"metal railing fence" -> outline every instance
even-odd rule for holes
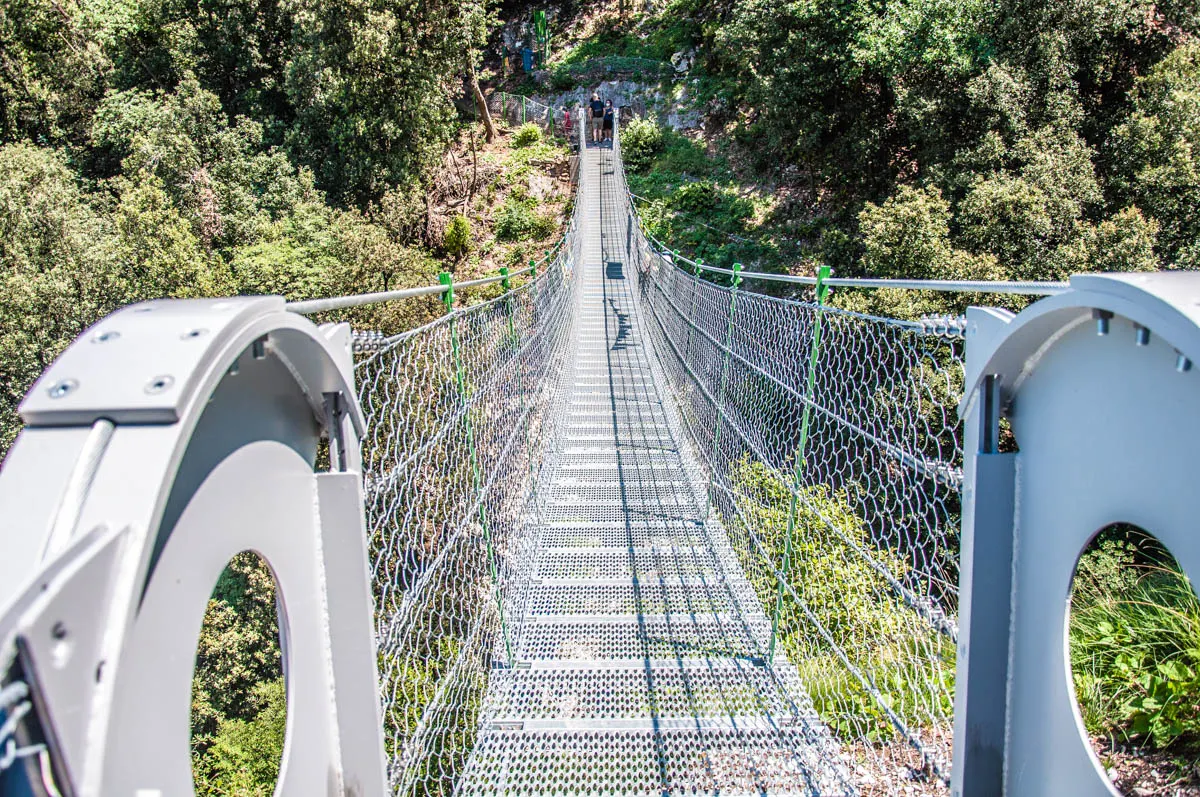
[[[472,743],[488,670],[511,663],[511,641],[503,596],[511,575],[521,567],[523,518],[532,511],[542,445],[553,421],[547,413],[562,364],[570,317],[576,230],[574,223],[553,259],[532,269],[527,282],[492,300],[451,311],[432,323],[390,338],[357,332],[356,381],[367,427],[362,446],[366,511],[375,599],[385,742],[391,787],[399,794],[449,794]],[[458,287],[444,274],[442,295],[449,311]]]
[[[776,277],[703,266],[669,254],[642,231],[632,199],[626,200],[628,245],[640,279],[640,297],[657,353],[697,455],[710,479],[710,511],[719,515],[773,625],[772,652],[781,651],[797,667],[821,717],[858,761],[860,783],[893,792],[896,768],[916,770],[934,782],[949,782],[957,605],[957,563],[963,455],[961,426],[955,410],[964,384],[962,331],[854,314],[826,306],[827,272],[814,279],[784,278],[816,288],[808,301],[775,298],[745,290],[744,279]],[[702,271],[729,277],[725,286],[701,277]]]

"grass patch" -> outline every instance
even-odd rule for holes
[[[1110,736],[1154,750],[1200,751],[1200,601],[1174,558],[1152,537],[1135,528],[1124,526],[1105,529],[1079,560],[1071,601],[1070,648],[1073,681],[1085,725],[1090,734]]]

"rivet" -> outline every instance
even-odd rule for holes
[[[110,342],[119,338],[121,334],[117,331],[113,330],[108,330],[97,333],[93,338],[93,343],[101,343]]]
[[[174,378],[170,375],[160,375],[153,378],[145,387],[145,392],[149,394],[155,394],[160,393],[170,388],[174,382]]]
[[[52,384],[47,390],[49,397],[53,399],[62,398],[75,390],[78,386],[78,382],[73,379],[60,380]]]
[[[192,339],[200,337],[206,334],[207,330],[203,328],[195,328],[184,332],[181,336],[182,339]]]
[[[67,629],[63,622],[59,621],[52,626],[51,635],[53,639],[61,640],[67,637]]]
[[[1184,355],[1177,352],[1176,369],[1179,373],[1184,373],[1190,370],[1192,366],[1191,361]]]
[[[1151,334],[1150,330],[1147,328],[1138,324],[1135,324],[1135,338],[1137,346],[1146,346],[1150,343]]]

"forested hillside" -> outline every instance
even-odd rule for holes
[[[828,262],[837,274],[912,278],[1061,279],[1080,271],[1194,268],[1200,265],[1200,181],[1195,153],[1200,143],[1200,6],[1191,1],[1108,0],[1029,2],[1022,0],[800,0],[678,0],[648,11],[563,12],[547,90],[579,59],[607,54],[664,61],[677,52],[691,56],[691,69],[663,83],[662,93],[702,112],[703,130],[663,131],[639,151],[631,188],[649,201],[643,208],[653,230],[722,266],[736,260],[798,273]],[[896,304],[896,296],[844,297],[843,301]],[[645,71],[633,80],[658,81]]]
[[[20,428],[13,412],[34,379],[79,331],[123,304],[149,298],[274,293],[297,299],[435,283],[438,270],[472,273],[526,258],[534,243],[554,237],[563,217],[565,185],[541,191],[547,212],[531,215],[528,183],[566,155],[535,140],[515,149],[511,135],[487,144],[463,97],[480,61],[492,18],[483,0],[421,3],[285,0],[10,0],[0,3],[0,456]],[[382,308],[371,320],[372,328],[404,329],[436,306]],[[492,226],[514,202],[534,222],[497,236]]]

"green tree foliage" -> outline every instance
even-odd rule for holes
[[[18,0],[0,5],[0,144],[27,138],[45,144],[77,143],[84,139],[95,103],[104,90],[104,79],[112,66],[101,42],[92,33],[103,24],[98,5],[76,0]]]
[[[829,220],[811,253],[844,274],[967,277],[983,274],[1016,279],[1061,279],[1078,270],[1137,270],[1192,263],[1199,215],[1192,152],[1197,142],[1197,12],[1192,2],[1151,3],[1147,0],[955,2],[948,0],[811,0],[789,3],[737,0],[725,4],[698,38],[711,46],[705,67],[721,79],[713,90],[735,135],[764,166],[798,168],[799,186],[807,183],[809,212]],[[903,270],[879,247],[881,226],[911,233]],[[943,217],[933,238],[912,214]],[[945,209],[920,208],[916,196],[937,193]]]
[[[199,795],[272,795],[281,760],[286,726],[286,705],[274,578],[262,558],[248,550],[235,556],[220,576],[207,608],[196,653],[191,712],[193,775]]]
[[[488,19],[481,11],[482,3],[439,0],[405,8],[384,0],[294,0],[294,50],[286,71],[285,90],[296,115],[296,124],[288,131],[287,143],[295,158],[313,168],[320,184],[337,197],[359,202],[378,197],[387,187],[430,167],[449,139],[453,120],[449,97],[456,93],[456,79],[466,67],[464,53],[484,38]]]
[[[197,649],[192,701],[192,727],[193,749],[207,752],[224,719],[253,720],[267,701],[253,696],[256,685],[283,677],[274,578],[259,555],[244,551],[233,558],[219,579],[208,605]]]
[[[274,793],[284,746],[286,731],[286,692],[283,678],[256,684],[251,691],[251,703],[257,707],[257,713],[250,720],[222,718],[206,759],[200,760],[201,770],[195,773],[197,793],[204,796],[269,797]]]
[[[1134,92],[1134,108],[1129,117],[1112,132],[1113,157],[1118,167],[1115,191],[1124,200],[1136,203],[1161,226],[1160,241],[1166,262],[1185,268],[1200,268],[1200,141],[1200,44],[1190,40],[1170,54],[1139,81]]]
[[[294,298],[389,289],[427,282],[438,269],[418,247],[427,230],[423,182],[453,129],[452,98],[493,21],[481,2],[441,3],[402,10],[388,3],[320,5],[294,0],[20,0],[0,7],[0,281],[0,376],[0,453],[7,449],[19,428],[13,410],[35,377],[82,329],[125,303],[151,298],[275,292]],[[358,321],[396,330],[425,315],[423,309],[388,307],[358,311]]]

